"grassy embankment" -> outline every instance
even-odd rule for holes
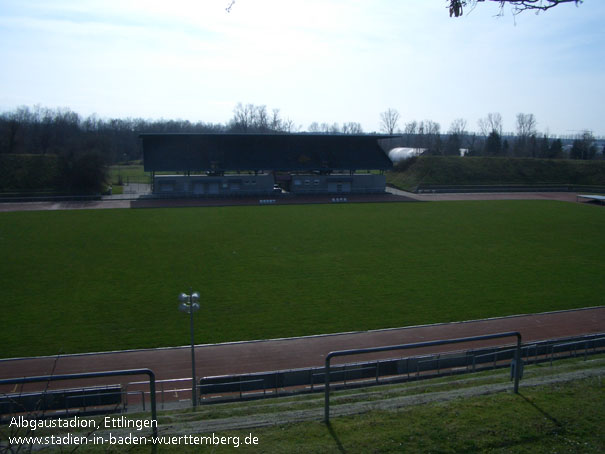
[[[605,186],[605,161],[586,161],[474,157],[423,156],[418,158],[402,162],[387,174],[387,183],[404,190],[415,191],[419,185],[574,185]]]
[[[479,452],[502,453],[602,453],[605,448],[605,439],[599,427],[605,416],[603,402],[605,390],[601,380],[597,378],[575,382],[522,390],[520,396],[505,393],[405,408],[397,412],[377,411],[362,415],[335,418],[329,427],[320,422],[291,424],[272,428],[244,430],[227,434],[239,436],[242,441],[249,433],[258,438],[258,446],[239,446],[247,452],[298,453],[400,453],[404,452],[425,453],[460,453]],[[160,449],[161,453],[174,452],[199,452],[194,448],[181,446],[176,449]],[[233,452],[233,446],[206,447],[210,452]]]
[[[9,357],[187,344],[188,321],[177,309],[177,295],[191,286],[201,293],[202,309],[196,317],[196,340],[201,343],[294,336],[403,326],[601,305],[605,303],[604,257],[605,244],[602,240],[605,212],[600,207],[541,201],[477,202],[336,205],[32,212],[0,213],[0,244],[5,258],[0,265],[0,308],[5,322],[0,333],[0,357]]]
[[[531,387],[521,387],[519,396],[508,392],[462,398],[447,401],[404,406],[395,410],[378,410],[358,415],[333,418],[329,427],[319,421],[293,423],[271,427],[232,431],[218,431],[218,436],[237,436],[242,443],[249,434],[258,438],[258,446],[240,445],[239,449],[253,453],[269,452],[274,453],[367,453],[371,452],[390,453],[467,453],[471,452],[544,454],[549,453],[602,453],[605,449],[605,436],[600,428],[605,417],[605,385],[601,376],[582,380]],[[200,446],[159,448],[159,453],[186,452],[199,452]],[[204,452],[231,452],[238,451],[231,446],[206,446]],[[457,387],[457,380],[444,380],[441,389]],[[411,392],[432,393],[431,385],[427,384],[425,391],[419,389]],[[315,410],[322,416],[321,401]],[[343,395],[341,401],[356,399]],[[199,420],[199,426],[203,427],[207,419]],[[146,452],[141,449],[132,452]]]

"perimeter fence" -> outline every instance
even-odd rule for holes
[[[512,345],[486,347],[441,353],[433,353],[395,358],[331,365],[329,379],[332,388],[350,388],[427,379],[441,376],[463,374],[510,367],[515,355],[516,346]],[[316,367],[265,372],[207,377],[200,379],[198,395],[202,404],[206,404],[233,400],[254,399],[308,392],[324,392],[326,378],[325,367]],[[535,364],[554,361],[560,359],[582,356],[585,360],[591,355],[605,352],[605,333],[585,336],[528,343],[521,346],[521,356],[522,364]]]

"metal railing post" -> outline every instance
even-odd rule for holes
[[[325,362],[324,377],[325,381],[324,390],[324,419],[326,423],[329,423],[329,385],[330,379],[329,381],[330,365],[330,353],[326,358]]]
[[[154,421],[153,428],[153,436],[156,437],[158,436],[157,427],[157,417],[156,396],[155,375],[153,371],[149,369],[143,369],[149,377],[150,394],[152,419]]]
[[[518,395],[518,390],[521,371],[521,336],[522,335],[518,334],[517,343],[517,347],[515,353],[515,365],[514,386],[514,393]]]

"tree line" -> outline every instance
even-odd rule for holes
[[[392,141],[390,145],[417,149],[419,153],[433,155],[515,157],[557,159],[567,158],[587,160],[601,158],[605,155],[605,147],[599,147],[593,133],[586,130],[565,138],[551,137],[547,134],[537,132],[537,120],[533,114],[519,113],[516,117],[516,133],[504,133],[502,117],[500,113],[489,113],[477,122],[478,132],[467,131],[467,121],[462,118],[455,119],[446,133],[442,133],[440,124],[431,120],[418,121],[414,120],[405,123],[403,129],[399,127],[400,114],[396,109],[390,108],[380,114],[381,129],[383,133],[401,136]]]
[[[300,132],[302,128],[298,126],[289,118],[282,116],[279,109],[270,110],[264,105],[238,103],[234,108],[232,118],[226,123],[191,122],[187,120],[147,120],[139,118],[104,119],[94,115],[83,117],[68,108],[22,107],[0,114],[0,154],[36,154],[61,156],[69,167],[80,155],[95,156],[107,165],[141,159],[142,152],[138,135],[142,133],[287,133]],[[502,127],[502,116],[498,113],[491,113],[477,122],[478,132],[470,132],[467,127],[467,121],[461,118],[455,119],[444,134],[439,123],[431,120],[409,121],[399,128],[400,116],[396,109],[388,109],[380,114],[381,132],[400,136],[393,145],[421,149],[428,154],[439,155],[460,155],[460,149],[470,156],[497,156],[590,159],[602,156],[602,151],[590,131],[583,131],[574,136],[566,148],[561,138],[552,138],[536,130],[537,122],[533,114],[518,114],[516,118],[516,134],[504,134]],[[325,123],[312,122],[306,132],[336,134],[360,134],[364,132],[359,122]]]
[[[23,106],[0,114],[0,192],[17,192],[39,190],[78,194],[103,192],[107,180],[108,166],[117,163],[136,161],[142,159],[142,149],[138,136],[142,133],[213,133],[222,132],[245,133],[288,133],[297,131],[293,121],[280,115],[279,109],[268,110],[266,106],[239,103],[234,109],[232,118],[225,124],[216,123],[192,122],[185,120],[149,120],[138,118],[101,118],[96,115],[84,117],[68,108],[53,108]]]

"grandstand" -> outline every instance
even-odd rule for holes
[[[154,194],[188,196],[255,195],[268,195],[282,190],[295,194],[321,194],[380,193],[385,191],[384,171],[392,169],[392,163],[380,142],[391,137],[379,135],[278,134],[142,134],[144,170],[152,173]],[[159,172],[172,174],[155,174]]]

